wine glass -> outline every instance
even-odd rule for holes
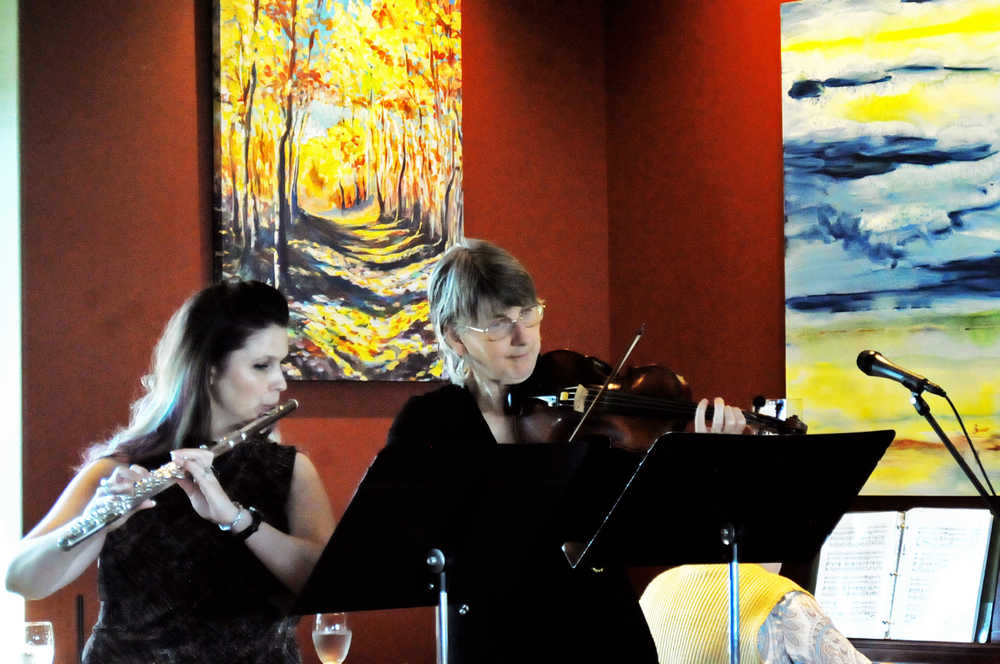
[[[54,657],[54,639],[52,623],[47,621],[25,622],[25,638],[22,649],[21,664],[52,664]]]
[[[316,651],[323,664],[341,664],[346,657],[351,643],[352,631],[348,625],[346,613],[325,613],[317,614],[312,636]]]

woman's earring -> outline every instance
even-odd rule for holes
[[[445,341],[450,349],[459,357],[464,356],[465,347],[461,340],[453,329],[449,329],[445,336]]]

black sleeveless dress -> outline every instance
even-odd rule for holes
[[[124,526],[108,534],[98,560],[98,583],[102,610],[83,654],[83,664],[143,663],[148,664],[284,664],[301,662],[296,639],[297,617],[287,617],[285,611],[294,597],[247,548],[246,544],[197,515],[181,488],[174,486],[159,494],[156,507],[134,514]],[[248,441],[214,461],[217,478],[233,500],[256,508],[268,524],[285,532],[289,531],[285,514],[296,450],[270,441]]]

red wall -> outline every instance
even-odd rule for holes
[[[638,363],[662,362],[688,378],[696,397],[718,395],[746,406],[755,395],[784,396],[783,253],[781,178],[779,7],[777,0],[716,3],[696,1],[658,2],[627,0],[608,13],[608,157],[612,352],[627,345],[634,330],[645,320],[649,330],[635,352]]]
[[[491,239],[513,251],[533,272],[548,303],[544,344],[617,358],[642,320],[650,330],[637,351],[638,361],[667,363],[690,378],[697,395],[719,393],[743,403],[756,394],[783,392],[778,3],[741,0],[721,11],[697,0],[613,2],[567,2],[465,0],[464,14],[464,119],[466,235]],[[110,0],[21,1],[24,337],[25,525],[29,528],[44,514],[68,479],[82,447],[125,421],[155,340],[172,309],[211,277],[211,2]],[[336,511],[340,514],[403,401],[430,385],[329,383],[294,384],[288,392],[304,406],[282,426],[285,437],[309,453],[320,469]],[[351,662],[431,662],[434,656],[431,610],[362,613],[356,616]],[[29,616],[56,622],[59,662],[75,662],[75,595],[84,594],[87,631],[97,612],[93,573],[48,599],[29,603]]]

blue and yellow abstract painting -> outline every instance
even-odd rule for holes
[[[928,423],[912,406],[908,389],[895,382],[862,374],[855,364],[860,350],[875,349],[897,364],[927,377],[945,388],[962,418],[994,486],[1000,478],[1000,69],[1000,5],[994,0],[802,0],[781,6],[781,44],[785,230],[787,395],[800,406],[811,433],[895,429],[897,438],[866,485],[864,494],[971,495],[975,490]],[[931,411],[972,469],[979,467],[946,400],[924,394]]]

